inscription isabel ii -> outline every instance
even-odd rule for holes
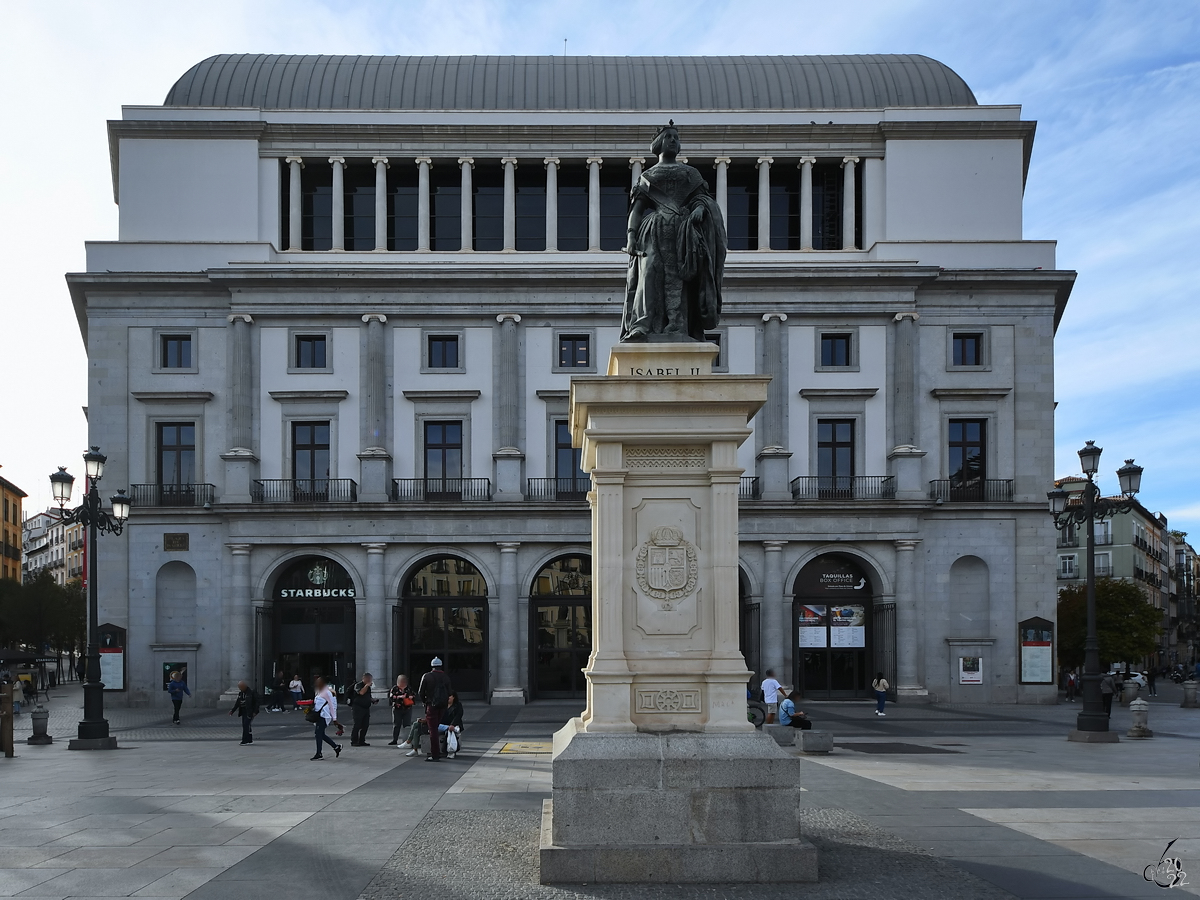
[[[656,137],[651,148],[659,161],[644,172],[633,189],[626,250],[630,255],[623,320],[622,342],[666,341],[704,341],[704,331],[718,325],[721,309],[721,289],[727,242],[722,214],[697,169],[677,161],[681,140],[672,120]]]

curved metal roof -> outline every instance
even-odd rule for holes
[[[443,57],[222,54],[205,59],[188,70],[172,87],[163,105],[178,107],[250,107],[276,109],[513,110],[601,110],[826,109],[965,106],[978,104],[964,80],[943,63],[920,55],[645,57],[464,56]]]

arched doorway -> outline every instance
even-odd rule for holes
[[[752,674],[752,680],[756,685],[762,679],[761,664],[760,625],[760,604],[757,598],[752,595],[745,572],[739,567],[738,587],[739,591],[739,636],[740,648],[745,658],[747,667]]]
[[[586,682],[582,671],[590,655],[592,640],[592,599],[591,557],[586,555],[569,555],[553,560],[538,573],[530,589],[530,687],[532,696],[544,698],[580,698],[586,695]]]
[[[806,699],[843,699],[869,696],[869,684],[873,677],[872,631],[873,609],[871,587],[865,573],[852,558],[839,554],[827,554],[810,561],[796,578],[793,611],[793,636],[797,650],[794,674],[797,687]]]
[[[440,657],[455,689],[464,696],[485,697],[488,684],[487,584],[481,573],[467,560],[449,554],[425,558],[415,566],[403,583],[400,598],[399,672],[407,673],[415,685],[428,669],[434,657]]]
[[[259,620],[256,624],[265,645],[263,679],[264,686],[272,686],[279,674],[299,674],[309,697],[312,693],[314,679],[322,676],[341,694],[354,678],[355,640],[355,608],[356,588],[350,574],[337,562],[324,556],[312,555],[291,560],[276,578],[271,591],[272,609],[269,624]]]

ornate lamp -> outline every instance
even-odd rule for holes
[[[121,489],[111,499],[111,503],[113,512],[113,516],[120,524],[128,519],[131,505],[130,498],[126,495],[125,490]]]
[[[50,478],[53,498],[60,508],[70,501],[74,479],[75,478],[66,471],[65,467],[59,467],[57,472],[51,474]]]
[[[1100,457],[1102,453],[1102,448],[1095,446],[1094,441],[1088,440],[1084,448],[1080,449],[1078,453],[1080,460],[1083,473],[1090,477],[1096,474],[1098,470]]]
[[[1121,491],[1126,497],[1131,497],[1139,492],[1143,467],[1136,465],[1133,459],[1127,459],[1124,466],[1117,470]]]
[[[100,452],[99,447],[93,445],[88,452],[84,454],[87,477],[92,482],[98,482],[102,477],[107,457]]]

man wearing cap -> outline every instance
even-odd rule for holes
[[[440,760],[440,745],[439,724],[447,705],[452,688],[448,675],[441,669],[443,662],[438,656],[431,661],[431,670],[423,676],[417,693],[425,705],[425,719],[429,735],[430,754],[425,760],[435,762]]]

